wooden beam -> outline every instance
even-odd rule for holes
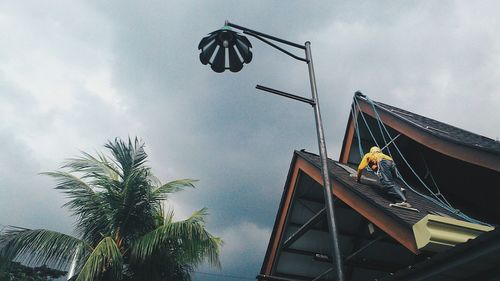
[[[326,208],[323,208],[311,218],[294,233],[283,243],[282,248],[283,249],[288,247],[297,240],[304,234],[320,221],[320,220],[324,218],[326,213]]]
[[[407,266],[406,264],[400,264],[377,260],[373,259],[361,258],[356,258],[345,262],[345,266],[350,266],[358,268],[362,268],[375,271],[394,272]],[[283,250],[285,252],[312,257],[315,261],[327,263],[332,263],[331,256],[321,253],[317,253],[309,251],[297,249],[288,248]]]

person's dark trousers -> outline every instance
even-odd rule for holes
[[[396,175],[395,162],[388,160],[382,160],[379,164],[379,176],[382,187],[387,194],[396,202],[407,201],[406,197],[402,192],[399,186],[395,182]]]

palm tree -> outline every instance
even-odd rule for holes
[[[31,229],[12,227],[4,231],[0,237],[0,254],[8,259],[20,261],[26,264],[46,264],[58,268],[68,268],[72,262],[75,275],[71,280],[190,280],[190,273],[197,264],[207,261],[213,266],[220,267],[219,252],[223,240],[210,234],[205,228],[206,208],[193,213],[188,219],[181,221],[173,221],[173,211],[166,211],[163,205],[169,195],[186,187],[194,187],[194,180],[188,179],[177,180],[162,184],[153,175],[150,168],[145,165],[147,156],[144,150],[144,143],[138,140],[125,142],[117,138],[113,141],[109,141],[105,146],[111,153],[111,157],[99,152],[96,157],[84,152],[82,157],[70,159],[66,162],[60,171],[44,173],[56,179],[56,188],[66,194],[69,200],[64,206],[68,208],[76,218],[76,237],[44,229]]]

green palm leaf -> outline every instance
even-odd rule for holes
[[[187,220],[175,222],[168,222],[140,238],[131,246],[131,257],[136,260],[142,262],[146,261],[159,251],[167,249],[171,247],[182,249],[181,261],[197,265],[207,258],[209,263],[216,266],[220,266],[219,255],[219,249],[222,244],[222,240],[214,236],[207,232],[204,226],[204,218],[207,214],[206,209],[202,209],[192,214]]]
[[[115,163],[110,162],[104,154],[98,154],[98,159],[88,153],[82,151],[83,157],[69,159],[61,168],[68,168],[70,172],[78,172],[83,173],[83,178],[93,178],[97,175],[105,176],[113,180],[118,180],[118,177],[122,176],[121,172]]]
[[[118,247],[113,239],[109,237],[104,237],[94,249],[87,259],[80,272],[76,281],[90,281],[97,280],[104,273],[108,274],[109,280],[120,280],[123,268],[123,257]]]
[[[43,173],[56,179],[56,189],[62,191],[68,198],[66,205],[76,218],[76,232],[81,239],[47,230],[33,230],[21,228],[10,228],[0,234],[0,254],[12,259],[34,264],[48,264],[62,268],[73,261],[72,269],[77,273],[76,280],[117,280],[122,277],[126,280],[163,280],[167,278],[174,280],[189,280],[189,273],[193,267],[206,260],[213,265],[220,266],[219,249],[222,244],[221,239],[210,234],[205,228],[206,209],[199,210],[186,220],[177,222],[173,221],[173,211],[164,212],[163,204],[170,194],[188,187],[194,187],[195,179],[181,179],[162,184],[152,173],[150,167],[146,166],[147,155],[144,149],[144,143],[138,139],[123,141],[118,138],[105,144],[110,153],[109,157],[100,152],[96,157],[84,152],[82,157],[70,159],[64,164],[61,171]]]
[[[56,172],[47,172],[42,174],[56,178],[56,185],[55,189],[61,190],[70,200],[62,206],[69,208],[78,219],[77,222],[77,231],[83,239],[96,243],[102,238],[101,233],[110,233],[109,227],[110,217],[109,218],[110,209],[108,204],[106,204],[106,200],[101,193],[97,192],[86,182],[72,174],[65,172],[60,171]]]
[[[168,195],[182,190],[186,187],[191,187],[195,188],[194,183],[198,181],[199,180],[189,179],[178,179],[180,180],[176,180],[172,181],[160,186],[153,190],[152,195],[152,200],[166,200]]]
[[[126,178],[129,173],[133,170],[143,165],[146,161],[147,155],[144,150],[145,144],[136,137],[133,144],[130,138],[129,138],[127,143],[117,138],[113,142],[109,141],[105,146],[107,148],[111,151],[113,156],[123,172],[123,177]]]
[[[52,231],[41,229],[32,230],[24,228],[10,227],[0,236],[1,254],[11,260],[15,259],[21,262],[31,265],[50,264],[57,268],[63,268],[69,265],[77,248],[81,248],[81,255],[87,254],[90,250],[89,245],[83,241],[74,237],[64,234]]]

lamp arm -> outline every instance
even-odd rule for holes
[[[284,53],[297,60],[303,61],[307,63],[308,63],[308,60],[304,58],[298,56],[286,50],[267,40],[256,34],[251,31],[244,30],[243,33],[247,34],[256,38],[274,48]]]
[[[241,26],[237,25],[226,20],[224,25],[227,26],[232,27],[243,31],[243,33],[250,35],[258,39],[276,49],[290,56],[295,59],[308,63],[307,59],[297,56],[289,52],[273,43],[268,40],[264,39],[265,38],[285,44],[299,49],[306,50],[305,46],[279,38],[260,32]]]
[[[303,45],[292,42],[279,38],[260,32],[241,26],[237,25],[226,20],[225,25],[239,29],[243,31],[249,31],[257,35],[285,44],[301,49],[305,50],[307,48]]]

